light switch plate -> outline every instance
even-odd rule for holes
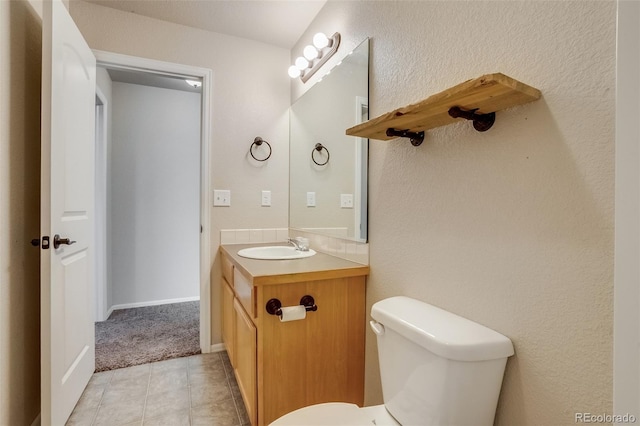
[[[314,192],[307,192],[307,204],[306,202],[307,207],[315,207],[316,205],[316,193]]]
[[[271,191],[265,190],[262,191],[261,200],[261,206],[271,206]]]
[[[229,206],[231,205],[230,194],[230,190],[214,190],[214,201],[213,205],[216,206]]]
[[[340,207],[343,208],[353,208],[353,194],[340,194]]]

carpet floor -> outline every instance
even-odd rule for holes
[[[118,310],[114,311],[106,321],[95,323],[96,337],[96,372],[104,371],[197,354],[201,353],[199,341],[199,301]]]

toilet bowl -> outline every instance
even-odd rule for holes
[[[272,422],[271,426],[303,426],[374,425],[378,426],[449,425],[489,426],[493,424],[507,358],[514,354],[512,343],[508,338],[484,326],[426,303],[402,296],[381,300],[373,305],[371,326],[377,337],[380,371],[384,404],[362,408],[350,403],[332,402],[304,407],[289,413]]]

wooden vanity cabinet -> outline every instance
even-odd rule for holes
[[[234,293],[232,287],[223,279],[222,309],[223,319],[222,323],[223,327],[222,332],[222,337],[225,344],[230,361],[232,365],[235,365],[235,323],[234,300]]]
[[[247,269],[255,263],[249,262],[241,267],[242,260],[222,249],[223,273],[223,336],[252,425],[266,425],[288,412],[309,405],[327,402],[349,402],[362,406],[364,401],[365,303],[365,282],[369,267],[348,262],[354,267],[301,273],[282,269],[279,275],[251,275]],[[278,316],[267,314],[265,307],[268,299],[277,298],[285,306],[298,306],[303,295],[312,295],[318,311],[307,312],[305,320],[282,322]],[[345,261],[335,258],[325,261],[343,266]],[[295,267],[301,268],[302,263],[294,263]],[[228,304],[234,312],[231,316]]]
[[[247,412],[252,425],[257,424],[257,407],[256,400],[257,388],[256,384],[257,376],[256,372],[257,362],[257,332],[255,326],[237,299],[235,299],[233,305],[235,316],[235,342],[236,346],[235,353],[236,354],[235,361],[234,370],[239,388],[244,401]]]

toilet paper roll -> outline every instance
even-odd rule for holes
[[[299,306],[281,307],[282,314],[280,317],[280,322],[285,322],[305,319],[306,315],[306,310],[304,306],[298,305]]]

